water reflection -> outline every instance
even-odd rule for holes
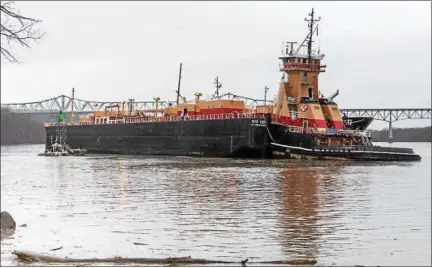
[[[13,229],[1,229],[0,232],[0,241],[5,241],[9,239],[13,239],[14,233],[15,235],[15,230]]]
[[[75,172],[69,172],[76,167],[76,160],[72,158],[67,159],[59,157],[54,157],[52,160],[53,169],[48,171],[47,177],[52,179],[51,180],[57,190],[56,197],[57,208],[61,210],[69,210],[74,208],[76,201],[75,194],[69,197],[69,193],[75,192],[74,182],[76,176]],[[43,217],[47,216],[44,213]]]
[[[319,235],[317,231],[318,211],[319,202],[318,199],[318,185],[320,178],[319,174],[323,171],[322,168],[299,167],[292,167],[282,170],[281,191],[282,206],[280,216],[278,217],[279,223],[282,229],[281,234],[282,237],[281,242],[282,250],[285,256],[290,257],[306,257],[315,259],[318,248],[317,241]]]
[[[128,180],[129,174],[128,170],[127,169],[126,163],[124,159],[119,159],[117,162],[117,171],[116,173],[118,177],[116,186],[115,188],[117,189],[120,195],[120,203],[121,205],[125,205],[127,201],[127,196],[126,189],[128,188],[129,184]]]
[[[340,201],[350,195],[351,184],[359,179],[353,179],[346,176],[353,167],[342,162],[328,166],[314,164],[304,165],[290,165],[282,170],[280,183],[281,193],[280,198],[282,201],[281,212],[278,218],[278,223],[281,228],[281,236],[280,243],[283,253],[286,258],[291,257],[317,258],[318,254],[323,254],[323,248],[333,247],[331,242],[332,238],[336,232],[346,229],[344,221],[342,219],[346,213],[350,213],[350,207],[344,208]],[[362,185],[366,185],[369,181],[361,179],[357,184]],[[344,240],[344,237],[339,237],[338,241]],[[363,195],[359,191],[357,197]],[[328,254],[333,254],[331,249]],[[363,217],[368,216],[364,212]],[[368,210],[365,206],[363,211]],[[368,203],[364,201],[363,205]]]
[[[2,240],[2,260],[10,264],[13,257],[10,253],[14,248],[45,252],[60,245],[65,247],[54,254],[87,258],[116,256],[145,257],[191,256],[198,258],[233,260],[248,258],[252,261],[289,259],[306,257],[316,259],[319,265],[399,264],[408,259],[422,265],[430,254],[430,201],[430,170],[430,162],[425,161],[412,166],[392,163],[363,164],[303,161],[274,161],[169,157],[90,156],[86,157],[43,158],[35,156],[40,148],[27,152],[2,152],[2,209],[11,211],[19,224],[28,223],[27,227],[18,229],[14,239]],[[134,242],[145,244],[137,246]]]

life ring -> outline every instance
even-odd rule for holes
[[[304,113],[308,108],[308,106],[306,104],[302,104],[300,107],[300,108]]]

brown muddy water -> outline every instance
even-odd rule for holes
[[[43,145],[1,147],[1,210],[8,210],[18,223],[16,233],[1,240],[1,265],[19,265],[12,250],[27,250],[69,258],[140,257],[169,257],[190,256],[197,258],[237,261],[247,258],[251,261],[267,261],[308,257],[316,259],[319,265],[409,265],[431,266],[431,143],[408,143],[392,145],[413,147],[423,158],[419,163],[370,163],[322,162],[299,160],[257,160],[211,159],[180,157],[151,157],[90,155],[85,157],[39,157],[35,155],[43,150]],[[58,251],[49,251],[61,247]]]

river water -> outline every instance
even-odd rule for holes
[[[197,258],[237,261],[247,258],[251,261],[267,261],[304,258],[315,258],[319,265],[394,265],[398,266],[431,265],[431,143],[396,143],[391,146],[413,147],[423,158],[421,162],[409,163],[367,163],[321,162],[305,160],[247,160],[171,157],[102,156],[92,155],[81,157],[39,157],[35,155],[43,150],[44,145],[1,146],[1,210],[8,210],[18,223],[16,233],[1,240],[1,265],[19,265],[12,250],[28,250],[63,257],[79,258],[110,257],[167,257],[190,256]]]

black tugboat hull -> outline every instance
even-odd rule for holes
[[[309,157],[319,159],[370,161],[420,161],[421,157],[414,152],[411,148],[385,147],[375,146],[320,146],[315,143],[313,134],[305,133],[290,132],[286,126],[278,124],[271,124],[268,129],[270,138],[272,139],[271,146],[274,154],[283,155],[288,158],[292,158],[292,156]]]
[[[367,129],[373,121],[374,119],[371,117],[345,117],[344,120],[345,125],[349,127],[350,129],[354,130],[358,130],[363,131]]]
[[[313,148],[307,148],[277,143],[271,143],[273,150],[285,153],[287,157],[296,156],[326,160],[342,160],[365,161],[421,161],[421,157],[415,153],[411,148],[382,147],[378,146],[316,146]]]

